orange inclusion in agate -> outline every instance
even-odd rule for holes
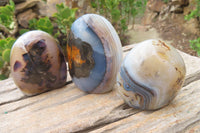
[[[67,52],[68,59],[68,63],[70,70],[72,67],[72,61],[74,61],[76,65],[80,66],[79,65],[81,66],[84,62],[85,64],[86,60],[82,60],[81,57],[80,51],[76,46],[72,46],[70,49],[69,45],[67,45],[67,49],[68,53]]]

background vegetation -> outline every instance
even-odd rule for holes
[[[192,11],[190,11],[192,12],[184,17],[186,18],[184,19],[189,20],[193,18],[198,19],[200,23],[200,0],[196,0],[196,8]],[[199,57],[200,55],[200,37],[198,37],[198,38],[194,40],[190,40],[190,44],[191,48],[195,50],[197,53]]]
[[[68,34],[70,30],[71,24],[75,21],[77,8],[72,9],[63,4],[56,5],[57,12],[50,18],[45,17],[38,19],[33,19],[29,21],[29,25],[28,29],[20,29],[19,31],[18,25],[15,14],[15,3],[11,0],[9,0],[9,4],[5,6],[0,7],[0,80],[8,78],[10,73],[9,66],[10,59],[10,54],[11,48],[15,41],[18,36],[28,31],[33,30],[41,30],[46,32],[50,34],[56,38],[60,43],[63,48],[67,43]],[[128,29],[127,25],[131,22],[133,25],[135,16],[139,14],[144,12],[147,0],[142,0],[144,1],[138,0],[91,0],[91,6],[95,9],[97,14],[100,14],[107,18],[113,25],[117,31],[122,41],[125,37],[124,34]],[[57,28],[54,27],[54,24],[56,24]]]
[[[5,6],[0,7],[0,80],[5,79],[9,77],[10,70],[9,66],[10,58],[9,60],[11,48],[15,41],[18,36],[28,31],[33,30],[41,30],[46,32],[50,34],[56,38],[59,42],[63,48],[64,48],[67,43],[68,34],[70,30],[71,24],[75,21],[76,17],[77,8],[72,8],[72,9],[68,7],[64,4],[60,4],[56,5],[57,12],[50,18],[49,17],[45,17],[37,19],[33,19],[29,21],[29,25],[28,29],[19,29],[18,24],[15,13],[15,3],[11,0],[8,2],[10,3]],[[122,42],[127,42],[127,37],[124,35],[127,31],[130,24],[134,27],[135,17],[144,13],[147,2],[147,0],[142,0],[144,1],[138,0],[91,0],[91,3],[90,3],[96,14],[100,14],[106,18],[112,23],[119,35]],[[185,16],[185,20],[196,19],[200,20],[200,0],[196,0],[196,8],[189,14]],[[190,44],[191,48],[195,50],[200,56],[200,37],[194,40],[190,40]],[[168,0],[164,0],[165,3],[169,2]]]
[[[97,13],[101,14],[102,15],[106,18],[112,23],[119,35],[122,42],[124,42],[124,40],[127,40],[124,33],[126,32],[130,23],[133,25],[134,25],[134,20],[136,16],[136,15],[144,13],[147,1],[147,0],[108,0],[91,0],[91,3],[92,7],[96,9]]]

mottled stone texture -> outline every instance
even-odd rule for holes
[[[28,28],[29,24],[28,26],[29,23],[29,19],[30,20],[37,17],[37,14],[33,12],[33,10],[32,9],[28,9],[28,10],[22,13],[21,13],[17,16],[18,22],[22,27],[27,28]]]
[[[38,2],[39,4],[40,0],[29,0],[27,1],[16,5],[15,12],[18,13],[22,12],[28,9],[34,7]]]
[[[184,27],[184,31],[189,34],[200,35],[200,31],[199,30],[200,26],[200,22],[199,20],[194,18],[188,21],[185,21],[184,16],[188,15],[191,11],[195,9],[195,4],[196,6],[195,0],[167,0],[170,2],[165,2],[162,0],[149,0],[147,4],[147,6],[144,19],[143,18],[143,23],[146,24],[152,24],[157,21],[157,22],[159,21],[161,23],[167,20],[171,22],[178,23],[178,25],[182,26]]]
[[[9,3],[9,0],[1,0],[0,2],[0,6],[3,6]],[[17,4],[18,3],[25,2],[27,0],[12,0]]]
[[[147,4],[147,7],[151,10],[155,12],[161,12],[161,11],[163,7],[164,5],[165,7],[165,4],[163,0],[149,0]]]

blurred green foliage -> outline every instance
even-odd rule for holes
[[[9,75],[7,74],[8,73],[3,71],[8,69],[7,68],[10,62],[10,53],[13,43],[14,45],[15,39],[13,38],[9,37],[5,39],[0,39],[0,67],[1,71],[0,76],[0,80],[7,78],[8,78]]]
[[[43,17],[45,18],[41,18],[37,20],[36,18],[35,20],[35,18],[29,21],[29,29],[23,29],[19,31],[20,33],[21,34],[22,34],[30,30],[41,30],[46,32],[52,35],[53,33],[53,28],[54,28],[52,23],[50,19],[47,17]]]
[[[43,17],[45,18],[40,18],[39,20],[33,19],[29,21],[29,28],[31,29],[35,29],[44,31],[50,34],[53,34],[53,28],[54,28],[52,23],[48,17]]]
[[[76,8],[72,9],[71,9],[63,4],[63,3],[56,5],[57,12],[54,14],[53,15],[54,19],[52,21],[47,17],[41,18],[37,20],[35,18],[29,21],[29,29],[24,29],[20,30],[20,34],[22,34],[30,30],[41,30],[46,32],[52,35],[56,38],[63,35],[65,36],[69,33],[71,25],[75,20],[76,19],[75,15],[77,10]],[[56,23],[58,27],[57,31],[54,34],[54,28],[53,23]]]
[[[189,13],[191,14],[189,14],[184,17],[186,19],[184,20],[189,20],[193,18],[199,18],[200,16],[200,0],[196,0],[195,3],[196,8]]]
[[[9,4],[8,4],[5,6],[0,7],[0,23],[3,27],[4,26],[10,30],[12,30],[14,27],[14,20],[13,18],[15,10],[15,5],[13,1],[12,0],[8,1],[11,3]],[[0,28],[1,30],[1,26]]]
[[[135,18],[138,14],[142,14],[144,13],[147,1],[148,0],[142,0],[144,1],[138,0],[91,0],[91,3],[92,7],[96,9],[99,13],[107,18],[112,24],[115,28],[119,35],[121,39],[121,41],[124,37],[124,33],[127,31],[129,22],[131,21],[133,24]]]
[[[189,40],[191,48],[197,52],[198,56],[200,56],[200,37],[194,40],[190,40],[190,42]]]
[[[195,2],[195,6],[196,8],[189,13],[191,14],[189,14],[184,17],[186,19],[184,20],[189,20],[193,18],[195,18],[199,20],[200,23],[200,0],[196,0]],[[198,56],[200,56],[200,37],[198,37],[198,38],[194,40],[190,40],[190,44],[191,48],[197,52]]]
[[[162,0],[165,2],[163,3],[168,3],[170,1],[168,0]]]
[[[1,32],[0,45],[0,80],[2,80],[8,78],[10,72],[9,72],[10,54],[11,48],[15,41],[15,39],[10,37],[8,37],[6,38]],[[5,31],[5,35],[8,36],[14,36],[10,34],[9,35],[9,31],[12,31],[14,29],[15,23],[14,19],[15,15],[15,5],[13,1],[11,0],[9,0],[9,4],[8,4],[5,6],[1,6],[0,9],[0,29],[1,31]]]
[[[70,29],[73,22],[74,22],[76,18],[75,14],[76,15],[77,8],[74,8],[72,9],[68,7],[62,3],[61,4],[57,4],[56,6],[57,12],[52,16],[55,17],[55,22],[57,23],[58,27],[58,28],[62,34],[63,33],[65,35],[67,35],[68,34]]]

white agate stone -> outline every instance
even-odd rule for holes
[[[160,40],[151,39],[140,43],[135,46],[127,55],[122,63],[121,68],[120,74],[118,77],[119,92],[122,97],[129,106],[142,109],[149,110],[153,110],[158,109],[164,106],[169,104],[177,94],[177,93],[181,88],[185,78],[186,71],[184,62],[182,58],[175,48],[171,46]]]

